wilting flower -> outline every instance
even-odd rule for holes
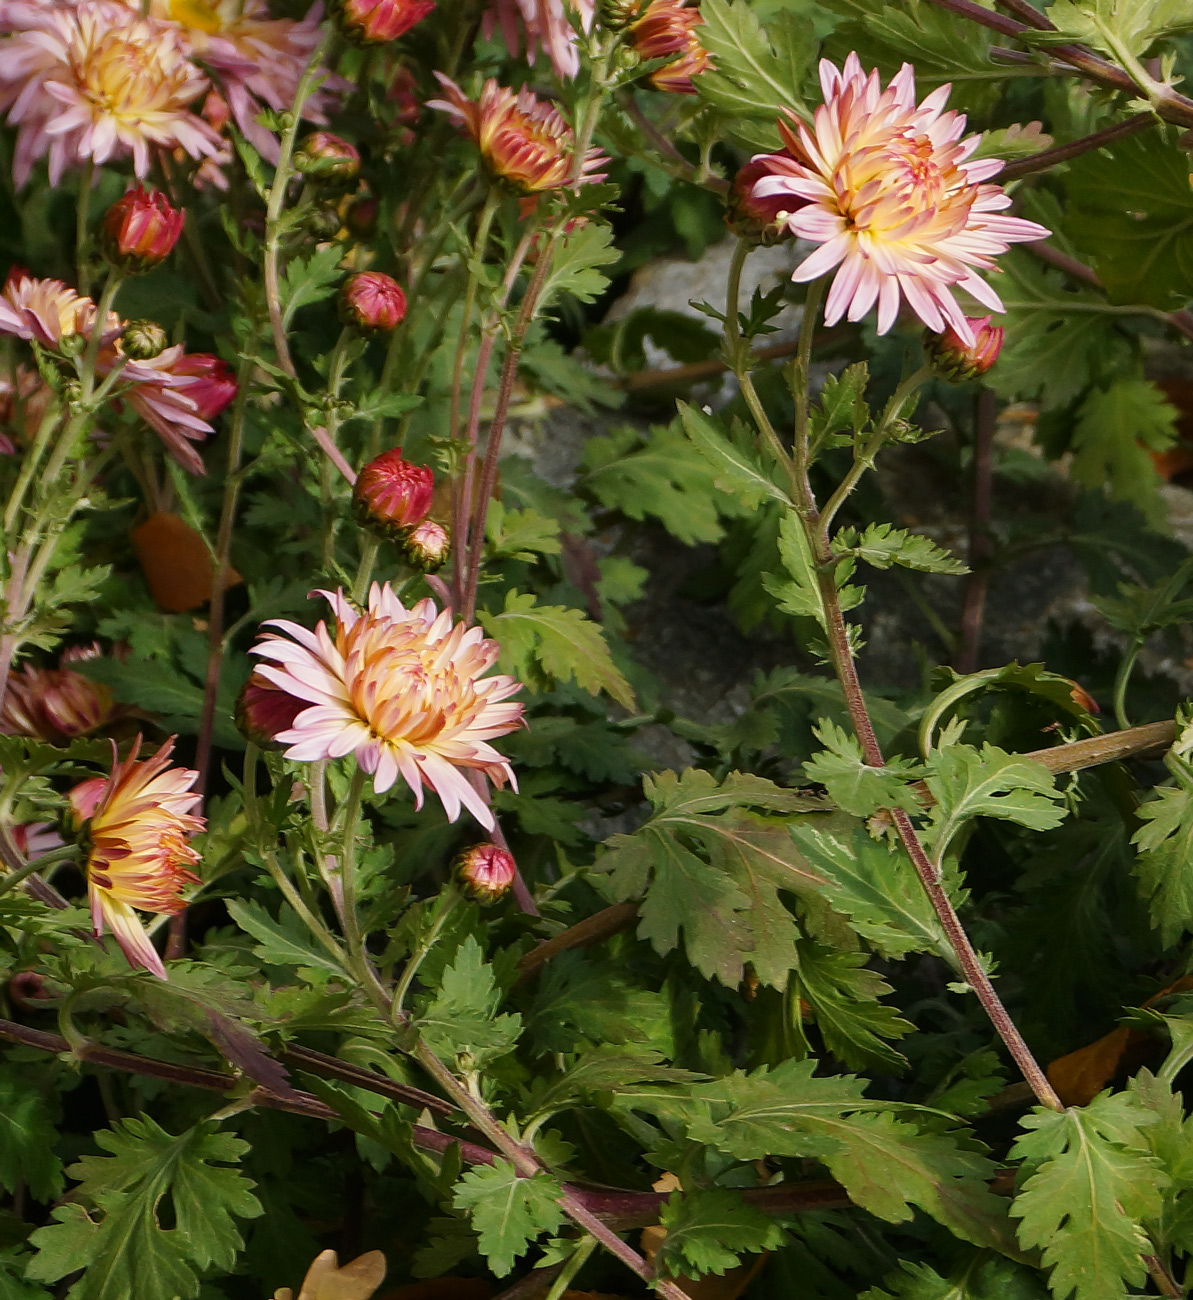
[[[796,281],[812,281],[839,267],[826,300],[825,321],[831,325],[843,317],[858,321],[877,304],[879,334],[893,326],[903,297],[928,329],[941,333],[950,324],[962,339],[972,344],[973,334],[951,290],[959,286],[992,310],[1005,310],[999,298],[974,269],[989,270],[1011,243],[1045,238],[1050,232],[1031,221],[1000,215],[1012,202],[998,186],[981,184],[1003,168],[1000,159],[969,160],[981,141],[977,135],[961,142],[966,116],[943,111],[950,87],[941,86],[916,107],[913,67],[906,63],[884,92],[876,71],[866,76],[855,53],[850,54],[842,71],[823,59],[819,71],[825,102],[816,112],[813,128],[780,122],[779,129],[792,159],[772,154],[773,175],[756,182],[756,197],[793,196],[787,223],[793,234],[821,245],[793,274]]]
[[[758,197],[755,193],[756,183],[765,176],[773,175],[772,156],[761,155],[744,164],[736,173],[727,198],[726,223],[734,233],[770,244],[792,236],[785,222],[781,220],[795,205],[789,195]]]
[[[505,675],[484,676],[496,661],[500,648],[477,627],[453,626],[450,610],[440,612],[429,598],[406,610],[388,584],[372,586],[366,611],[358,611],[339,593],[322,592],[334,611],[334,634],[322,621],[313,632],[285,619],[271,622],[293,639],[269,633],[252,651],[270,662],[256,671],[291,695],[310,702],[289,730],[280,734],[288,759],[311,761],[353,754],[361,769],[374,775],[374,790],[383,794],[401,777],[415,794],[416,806],[421,807],[423,782],[437,793],[450,820],[456,820],[463,804],[487,830],[493,828],[493,814],[461,769],[477,769],[499,786],[515,777],[508,761],[487,742],[518,727],[523,711],[521,704],[505,702],[521,688],[517,680]]]
[[[341,289],[338,300],[341,316],[344,321],[367,333],[379,333],[392,332],[405,317],[407,304],[403,290],[390,276],[379,272],[359,272],[348,277]]]
[[[649,79],[656,88],[671,93],[696,93],[692,78],[711,66],[711,59],[695,34],[695,28],[704,23],[698,9],[687,7],[683,0],[651,0],[643,14],[627,28],[632,46],[643,60],[667,58],[671,61],[650,74]]]
[[[527,194],[571,184],[575,141],[572,129],[554,106],[540,100],[526,88],[517,93],[491,79],[484,84],[479,101],[471,101],[451,79],[436,71],[437,78],[449,98],[427,102],[429,107],[445,110],[472,137],[489,169]],[[595,147],[587,152],[574,185],[603,180],[604,174],[594,174],[596,168],[607,160]]]
[[[455,862],[456,874],[467,895],[484,904],[495,902],[507,892],[515,879],[516,867],[514,858],[508,851],[490,843],[474,846],[464,851]]]
[[[294,165],[300,173],[327,181],[344,182],[351,180],[359,173],[361,161],[359,152],[351,143],[329,132],[320,131],[309,134],[294,155]]]
[[[332,1250],[324,1250],[309,1266],[297,1300],[368,1300],[383,1281],[386,1273],[386,1257],[379,1251],[370,1251],[339,1267],[337,1253]],[[273,1300],[294,1300],[292,1288],[282,1287],[275,1291]]]
[[[925,351],[937,372],[944,378],[954,382],[965,382],[987,372],[997,361],[1002,346],[1005,330],[991,324],[992,318],[987,316],[979,319],[966,318],[974,341],[967,344],[950,325],[941,333],[925,331],[923,342]]]
[[[172,207],[165,195],[159,191],[147,191],[139,185],[128,191],[107,210],[101,222],[101,247],[108,260],[126,272],[146,271],[160,264],[174,248],[185,224],[185,213]]]
[[[340,27],[349,38],[368,44],[388,42],[397,39],[426,17],[435,7],[434,0],[333,0],[333,11]]]
[[[184,908],[183,889],[199,880],[189,869],[200,857],[187,843],[188,837],[205,829],[205,820],[190,811],[202,800],[198,793],[189,793],[199,773],[168,765],[175,738],[171,737],[152,758],[137,761],[142,739],[139,735],[126,761],[115,760],[109,778],[95,777],[72,788],[69,797],[76,821],[85,824],[89,846],[86,870],[93,925],[97,937],[110,929],[131,965],[166,978],[165,968],[133,908],[157,914],[172,914]]]
[[[234,717],[237,727],[246,738],[262,748],[282,748],[277,742],[277,736],[292,727],[298,715],[309,706],[306,700],[296,698],[264,678],[259,671],[254,671],[244,685],[235,704]]]
[[[19,129],[13,164],[16,183],[23,186],[35,161],[48,154],[50,183],[56,185],[65,169],[90,159],[97,163],[131,154],[137,176],[148,174],[152,147],[183,150],[195,159],[215,154],[221,145],[214,131],[189,108],[208,88],[207,78],[189,58],[177,29],[114,0],[79,0],[73,4],[17,5],[7,25],[18,29],[0,45],[0,106]]]
[[[495,20],[500,25],[505,42],[511,53],[517,55],[521,47],[519,22],[526,33],[526,60],[533,65],[539,47],[545,49],[558,76],[566,78],[574,78],[580,68],[576,34],[568,12],[578,15],[582,30],[586,33],[592,29],[596,0],[494,0],[485,18],[484,33],[490,36]]]
[[[431,519],[425,519],[407,532],[403,539],[403,550],[412,566],[426,573],[433,573],[445,563],[450,552],[450,535],[442,525]]]
[[[374,458],[358,474],[353,491],[353,501],[358,517],[362,523],[377,529],[387,536],[394,536],[422,521],[430,510],[434,488],[434,475],[429,467],[405,461],[400,449],[392,449]]]
[[[19,670],[10,671],[0,717],[0,733],[32,737],[54,744],[63,744],[78,737],[89,735],[121,714],[108,687],[73,670],[70,664],[101,657],[103,653],[98,644],[66,650],[60,657],[57,669],[47,669],[26,665]]]

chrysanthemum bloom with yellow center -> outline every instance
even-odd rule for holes
[[[152,148],[181,149],[196,159],[216,154],[221,146],[217,135],[189,106],[209,88],[206,76],[188,59],[177,30],[112,0],[84,0],[74,5],[18,6],[17,17],[24,26],[0,43],[0,109],[7,109],[10,122],[20,126],[14,157],[14,180],[23,186],[35,161],[48,154],[50,183],[56,185],[65,169],[89,159],[99,163],[131,154],[137,176],[148,174]]]
[[[488,168],[526,194],[568,186],[572,178],[575,141],[572,129],[554,106],[540,100],[526,88],[517,93],[491,79],[484,84],[479,101],[470,101],[457,84],[440,72],[435,73],[448,98],[428,101],[428,107],[445,110],[475,141]],[[574,185],[605,179],[594,170],[608,160],[595,147],[587,151]]]
[[[439,797],[450,821],[457,820],[462,805],[488,830],[494,825],[492,812],[467,776],[467,769],[478,770],[500,787],[508,780],[516,785],[511,765],[488,741],[514,730],[522,722],[522,705],[506,701],[521,689],[517,680],[505,675],[484,676],[494,665],[500,648],[479,629],[453,623],[450,611],[440,612],[429,598],[406,610],[388,584],[372,586],[366,611],[358,611],[339,593],[322,592],[335,614],[334,635],[322,621],[313,632],[284,619],[272,622],[292,639],[270,633],[252,651],[269,662],[256,672],[309,705],[277,739],[288,746],[286,757],[304,762],[353,755],[361,768],[374,776],[374,790],[383,794],[401,777],[414,793],[420,808],[424,781]]]
[[[821,245],[792,275],[796,281],[812,281],[839,267],[826,300],[825,323],[860,320],[877,304],[879,334],[889,331],[904,298],[926,327],[940,333],[950,324],[965,344],[973,344],[973,333],[951,290],[959,287],[993,311],[1004,311],[1000,298],[976,271],[995,269],[994,258],[1014,243],[1045,238],[1051,232],[1033,222],[1001,214],[1012,202],[998,186],[982,184],[1003,168],[1001,159],[970,160],[982,137],[963,139],[965,115],[943,111],[951,87],[941,86],[916,107],[914,69],[906,63],[884,91],[876,71],[866,76],[855,53],[849,55],[842,71],[824,59],[819,68],[825,103],[816,110],[812,130],[797,122],[778,124],[789,153],[766,157],[774,173],[754,185],[757,198],[790,195],[792,209],[786,220],[793,234]]]
[[[207,68],[219,84],[228,112],[243,135],[271,162],[277,162],[279,145],[276,136],[256,120],[265,107],[282,112],[293,103],[299,79],[321,37],[322,6],[314,5],[302,21],[272,17],[266,0],[151,0],[149,10],[152,17],[175,24],[189,54]],[[321,85],[305,102],[302,115],[307,120],[324,124],[327,109],[351,83],[328,72]],[[140,11],[143,0],[124,0],[125,5]]]
[[[139,735],[126,761],[115,760],[109,778],[96,777],[73,788],[69,797],[74,816],[87,832],[89,848],[86,870],[92,919],[96,936],[110,930],[133,968],[144,968],[165,979],[165,966],[133,909],[159,914],[172,914],[184,908],[183,889],[199,880],[189,869],[200,857],[188,843],[188,837],[205,829],[205,820],[191,813],[202,797],[190,792],[199,773],[169,766],[174,740],[172,736],[151,759],[137,761],[142,739]]]
[[[558,76],[565,78],[574,78],[579,70],[579,59],[577,33],[570,16],[575,14],[584,33],[591,31],[595,15],[595,0],[493,0],[484,20],[484,33],[490,35],[495,24],[499,24],[505,42],[511,53],[517,55],[521,47],[520,23],[526,34],[526,60],[533,66],[539,45],[545,49]]]

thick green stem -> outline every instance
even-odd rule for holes
[[[599,1243],[594,1237],[585,1236],[578,1243],[563,1269],[555,1279],[545,1300],[560,1300],[568,1290],[571,1283],[592,1254]]]
[[[88,261],[89,241],[88,231],[90,204],[95,172],[94,160],[88,157],[79,174],[76,216],[76,263],[78,292],[84,296],[89,294],[90,281]]]
[[[391,1016],[394,1023],[399,1024],[403,1016],[405,999],[420,966],[437,941],[454,907],[461,899],[461,894],[453,881],[445,889],[438,899],[436,915],[430,929],[411,954],[394,993]]]
[[[348,795],[339,813],[342,819],[341,834],[342,845],[339,869],[342,903],[341,921],[349,953],[353,959],[367,965],[368,957],[364,950],[364,939],[358,914],[356,869],[357,825],[360,814],[364,788],[369,776],[361,767],[354,766]]]

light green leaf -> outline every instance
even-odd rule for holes
[[[1020,1122],[1028,1131],[1017,1139],[1012,1154],[1036,1166],[1012,1204],[1011,1214],[1020,1220],[1018,1236],[1025,1249],[1042,1248],[1044,1265],[1051,1269],[1050,1284],[1055,1300],[1121,1300],[1130,1288],[1142,1286],[1148,1277],[1141,1256],[1152,1249],[1142,1223],[1160,1213],[1167,1178],[1158,1160],[1150,1154],[1144,1129],[1158,1118],[1131,1095],[1102,1093],[1085,1107],[1072,1107],[1058,1113],[1040,1107]]]
[[[633,690],[613,662],[600,627],[578,609],[538,604],[535,595],[509,590],[502,613],[478,612],[478,616],[487,633],[501,644],[500,667],[535,688],[549,689],[555,680],[574,680],[581,688],[595,695],[603,690],[626,709],[634,708]]]
[[[785,1234],[773,1218],[745,1203],[739,1194],[727,1189],[715,1188],[685,1193],[674,1192],[660,1213],[660,1222],[667,1234],[659,1250],[658,1264],[671,1275],[694,1278],[710,1273],[721,1275],[740,1264],[742,1255],[777,1249],[785,1241]]]
[[[613,229],[603,222],[591,221],[579,226],[555,242],[551,266],[541,290],[537,312],[541,313],[567,292],[582,303],[592,302],[604,292],[610,280],[600,268],[618,260],[621,254],[612,244]]]
[[[753,507],[769,497],[791,504],[787,494],[775,483],[750,453],[738,446],[721,427],[716,419],[693,405],[679,401],[678,408],[683,426],[689,437],[700,449],[716,471],[716,483],[718,487],[737,496],[744,507]]]
[[[832,802],[843,811],[857,817],[869,817],[880,809],[900,808],[912,812],[919,811],[922,799],[912,783],[918,779],[922,769],[909,760],[895,757],[882,767],[873,767],[865,763],[860,744],[855,737],[826,719],[813,732],[826,749],[802,765],[808,779],[824,786]]]
[[[839,530],[833,540],[834,553],[849,553],[876,568],[887,569],[893,564],[922,571],[954,575],[963,575],[969,572],[968,567],[954,558],[928,538],[896,527],[889,523],[874,523],[866,527],[860,534],[853,527]]]
[[[494,557],[509,557],[530,562],[540,555],[559,554],[562,548],[560,537],[561,528],[559,522],[534,510],[507,509],[500,500],[492,500],[486,519],[486,540]]]
[[[1133,835],[1132,843],[1140,850],[1134,868],[1142,895],[1147,901],[1152,924],[1159,932],[1162,943],[1167,947],[1174,945],[1185,931],[1193,931],[1193,789],[1180,785],[1159,788],[1135,812],[1145,824]]]
[[[485,961],[479,943],[471,933],[457,949],[454,959],[444,970],[438,991],[423,998],[414,1026],[426,1044],[439,1056],[449,1059],[462,1052],[468,1052],[479,1067],[507,1053],[517,1042],[522,1022],[520,1014],[497,1014],[500,998],[492,969]]]
[[[279,290],[283,311],[283,326],[288,328],[300,307],[327,299],[335,292],[342,275],[340,264],[344,255],[344,248],[336,242],[314,250],[306,258],[296,257],[286,268],[280,278]]]
[[[899,1271],[883,1279],[885,1289],[873,1288],[863,1293],[857,1300],[1047,1300],[1048,1292],[1035,1271],[1003,1257],[979,1251],[944,1277],[929,1264],[901,1261]]]
[[[1107,388],[1094,387],[1079,408],[1072,436],[1073,457],[1071,475],[1079,482],[1093,488],[1108,487],[1112,495],[1131,502],[1146,513],[1161,510],[1155,494],[1161,480],[1149,452],[1166,450],[1175,441],[1177,412],[1154,383],[1140,377],[1123,377],[1116,378]]]
[[[284,967],[306,968],[343,977],[345,973],[341,966],[323,949],[316,946],[310,941],[308,932],[296,923],[274,920],[262,905],[251,900],[243,902],[235,899],[227,899],[225,905],[236,924],[258,941],[255,951],[263,962]]]
[[[563,1190],[553,1178],[541,1171],[530,1177],[521,1177],[509,1161],[499,1158],[492,1166],[479,1166],[466,1173],[457,1184],[453,1202],[456,1208],[467,1212],[479,1238],[479,1247],[493,1272],[501,1278],[512,1270],[516,1258],[523,1254],[531,1243],[544,1234],[554,1232],[565,1219],[558,1202]]]
[[[1124,48],[1137,57],[1144,56],[1157,37],[1193,29],[1193,16],[1184,0],[1079,0],[1054,0],[1048,11],[1048,18],[1057,31],[1048,33],[1048,41],[1076,41],[1089,44],[1117,60],[1122,60]]]
[[[85,1270],[68,1292],[69,1300],[187,1300],[198,1295],[200,1275],[209,1268],[231,1271],[243,1243],[235,1221],[263,1213],[249,1180],[234,1168],[248,1145],[204,1122],[174,1138],[147,1117],[122,1120],[112,1130],[100,1130],[95,1141],[111,1155],[85,1157],[66,1172],[81,1183],[74,1194],[78,1199],[54,1208],[55,1223],[36,1230],[29,1239],[39,1250],[26,1271],[30,1279],[53,1282],[81,1269]],[[173,1226],[163,1229],[167,1197]]]

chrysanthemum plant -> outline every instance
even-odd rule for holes
[[[937,0],[491,0],[332,0],[328,15],[285,0],[0,0],[0,94],[7,183],[0,201],[0,474],[4,487],[0,708],[0,1013],[0,1296],[5,1300],[202,1300],[615,1296],[902,1300],[1184,1296],[1193,1280],[1193,1134],[1183,1100],[1193,1043],[1193,714],[1179,704],[1193,562],[1172,530],[1193,337],[1192,18],[1188,4]],[[680,252],[718,269],[689,314],[638,295],[606,317],[632,269]]]

